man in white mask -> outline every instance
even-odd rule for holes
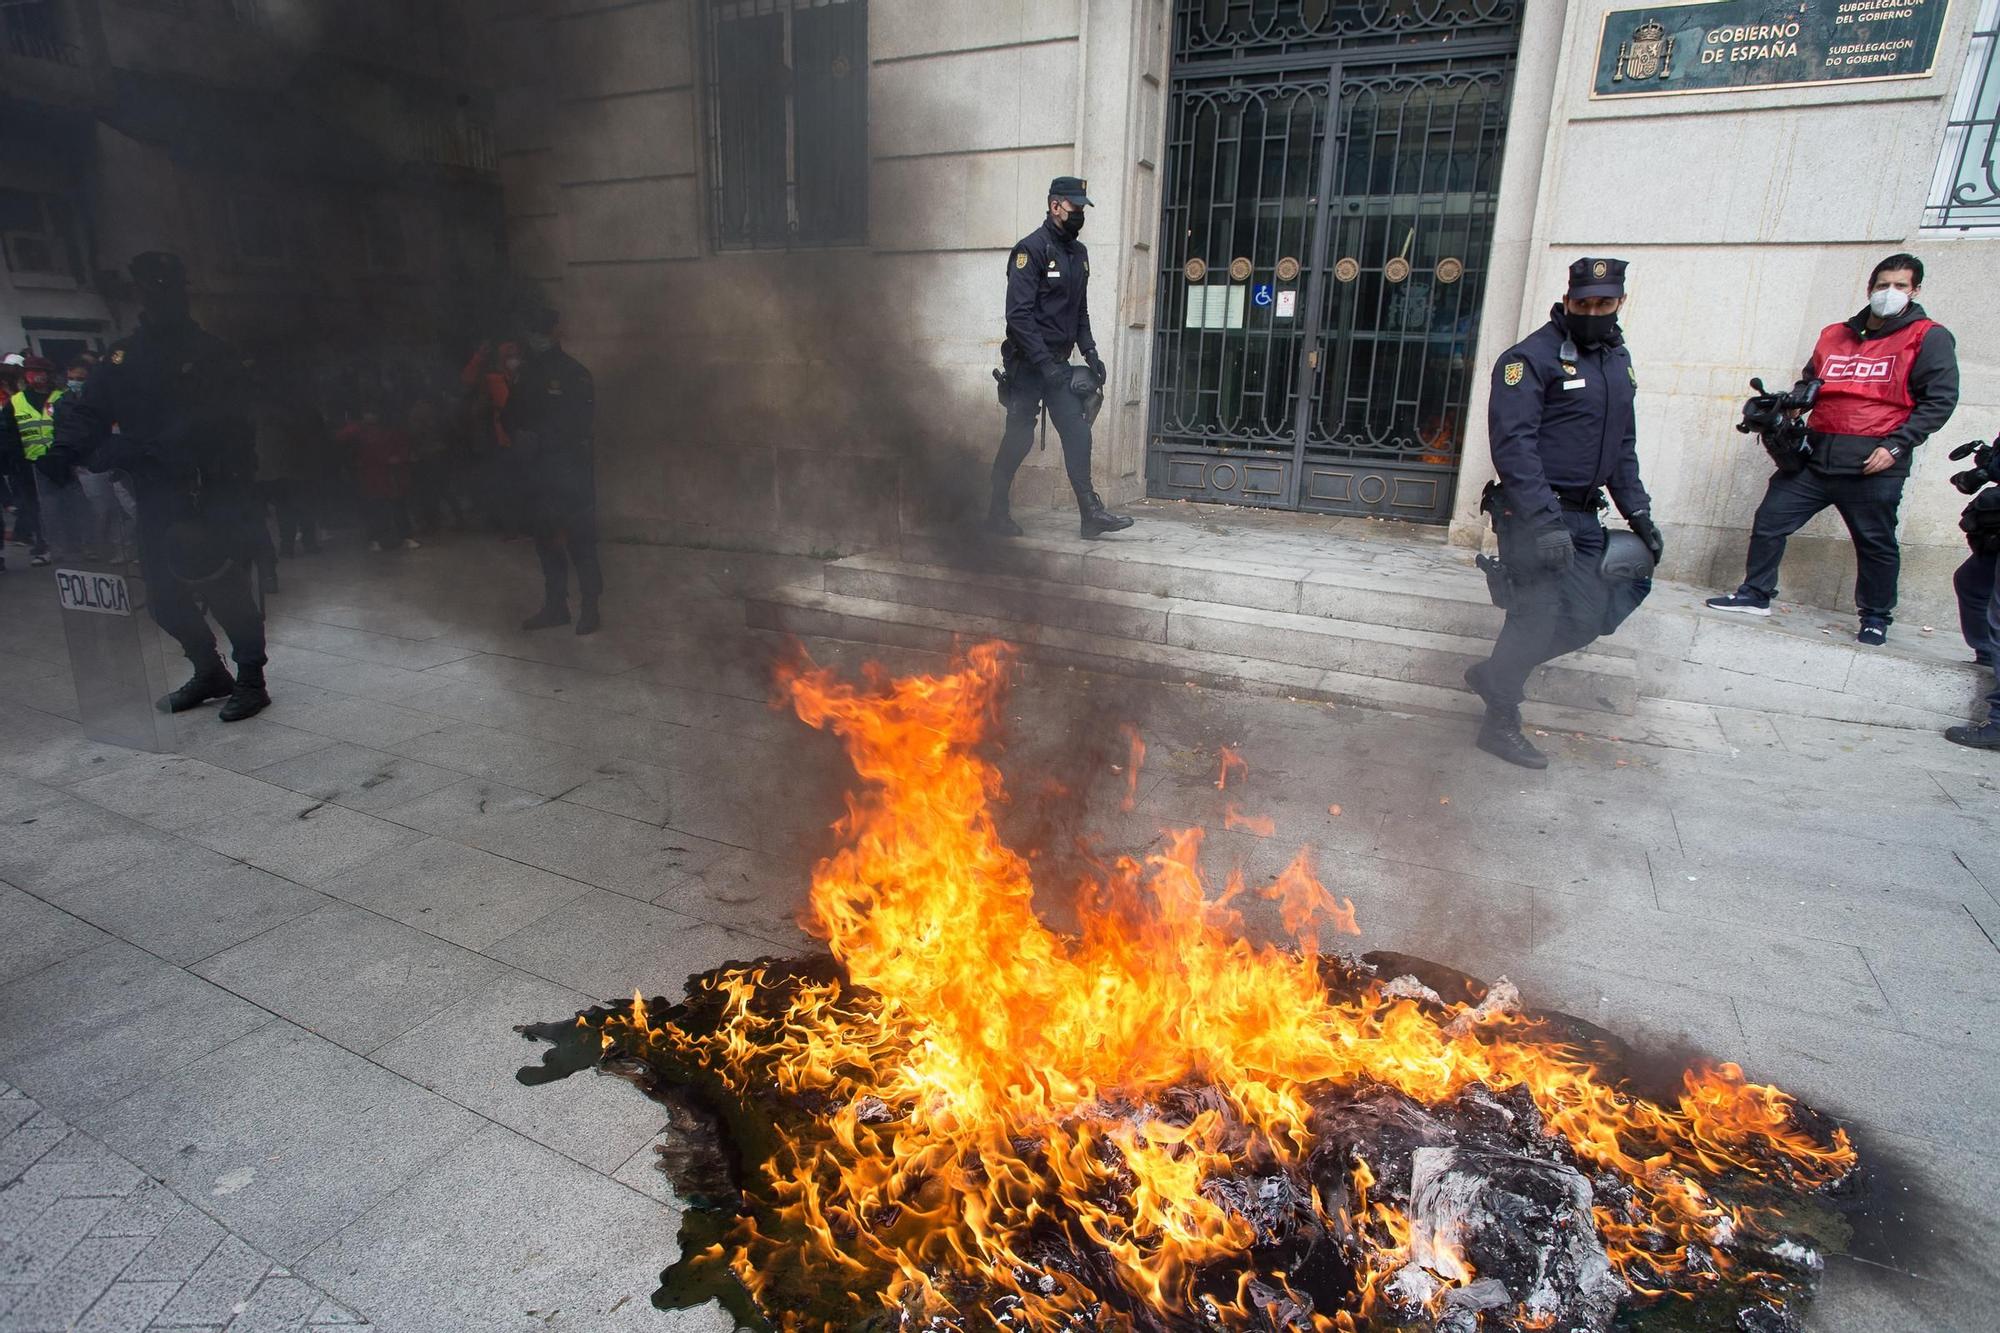
[[[1947,422],[1959,399],[1959,378],[1954,338],[1917,304],[1925,267],[1914,255],[1897,252],[1876,264],[1867,283],[1868,305],[1857,314],[1822,330],[1803,374],[1823,384],[1808,417],[1810,454],[1801,470],[1775,472],[1754,519],[1744,582],[1734,594],[1708,599],[1709,608],[1767,617],[1787,538],[1829,505],[1838,509],[1856,550],[1855,604],[1859,618],[1858,642],[1871,645],[1884,643],[1896,603],[1900,556],[1896,532],[1897,513],[1913,450]]]

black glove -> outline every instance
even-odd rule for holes
[[[1642,512],[1627,517],[1627,522],[1630,528],[1646,545],[1652,555],[1656,566],[1663,560],[1664,547],[1664,539],[1657,525],[1651,518],[1649,512]]]
[[[74,483],[76,466],[73,450],[53,447],[34,461],[35,469],[53,486],[60,489]]]
[[[1100,382],[1091,370],[1085,367],[1072,367],[1067,387],[1080,401],[1090,399],[1099,392]]]
[[[1568,528],[1559,521],[1543,527],[1536,532],[1535,544],[1538,561],[1542,570],[1547,573],[1558,573],[1567,569],[1574,558],[1574,543]]]
[[[1101,358],[1093,357],[1088,360],[1089,369],[1101,389],[1108,381],[1108,373],[1105,365]]]

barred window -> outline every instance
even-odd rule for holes
[[[2000,0],[1982,0],[1963,76],[1952,109],[1924,217],[1924,227],[1963,230],[2000,229],[2000,104]]]
[[[709,170],[713,235],[718,249],[809,247],[864,243],[867,231],[867,45],[865,0],[712,0],[706,11]]]

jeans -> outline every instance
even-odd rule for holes
[[[1586,646],[1601,636],[1604,623],[1608,590],[1598,570],[1608,539],[1597,513],[1565,509],[1560,514],[1575,547],[1574,556],[1566,570],[1551,574],[1541,570],[1536,554],[1534,526],[1503,519],[1497,528],[1501,560],[1510,577],[1510,606],[1486,669],[1484,682],[1491,697],[1503,707],[1519,707],[1528,677],[1537,666]]]
[[[1060,437],[1067,477],[1082,509],[1092,493],[1091,470],[1092,430],[1081,400],[1065,386],[1046,391],[1039,372],[1027,365],[1016,365],[1012,372],[1014,378],[1002,441],[991,470],[991,512],[1006,514],[1012,480],[1032,448],[1039,409],[1045,399],[1049,415]]]
[[[1743,589],[1768,599],[1776,595],[1778,572],[1788,538],[1829,505],[1836,509],[1846,524],[1855,550],[1857,568],[1854,601],[1861,620],[1889,625],[1897,599],[1900,553],[1896,535],[1897,514],[1905,479],[1901,476],[1826,475],[1809,468],[1795,474],[1774,474],[1754,518]]]

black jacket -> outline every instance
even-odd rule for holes
[[[524,455],[556,455],[587,451],[592,444],[594,429],[594,382],[588,370],[556,344],[542,350],[528,352],[512,382],[502,420],[507,433]]]
[[[55,416],[53,450],[65,451],[71,463],[101,471],[122,470],[131,477],[137,497],[199,485],[207,490],[247,488],[256,473],[254,431],[244,399],[247,377],[244,365],[228,344],[188,320],[161,323],[143,319],[135,334],[115,344],[78,393],[67,395]]]
[[[1560,510],[1555,489],[1582,491],[1607,486],[1620,513],[1628,518],[1650,511],[1650,499],[1641,482],[1636,451],[1636,374],[1620,333],[1604,346],[1578,350],[1574,361],[1565,361],[1559,353],[1567,336],[1558,304],[1548,323],[1502,354],[1494,366],[1489,407],[1489,442],[1495,468],[1508,494],[1508,508],[1531,524],[1558,519]]]
[[[1042,373],[1066,363],[1073,349],[1080,349],[1093,370],[1102,366],[1086,308],[1089,267],[1088,250],[1081,241],[1068,237],[1050,218],[1038,229],[1018,242],[1009,253],[1006,304],[1007,338],[1002,357],[1010,363],[1024,362]]]
[[[1858,475],[1876,447],[1887,447],[1896,452],[1895,464],[1876,476],[1908,476],[1913,450],[1946,424],[1958,402],[1960,387],[1954,336],[1940,324],[1925,333],[1910,372],[1909,387],[1914,406],[1902,426],[1884,438],[1812,432],[1807,436],[1812,448],[1810,467],[1828,475]],[[1918,319],[1928,318],[1921,305],[1913,302],[1879,329],[1871,330],[1866,326],[1870,312],[1866,307],[1844,323],[1864,341],[1886,337]],[[1813,378],[1816,367],[1809,361],[1801,378]]]

